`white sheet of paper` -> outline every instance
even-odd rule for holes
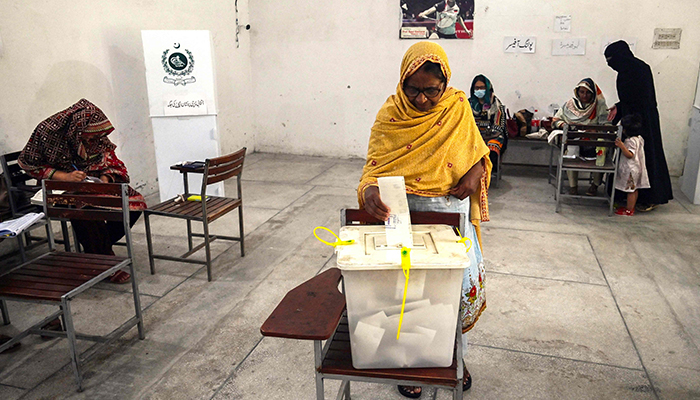
[[[406,193],[404,176],[394,176],[392,177],[381,177],[377,179],[380,193],[380,199],[390,208],[390,215],[388,221],[385,222],[387,243],[387,247],[404,247],[413,248],[413,242],[410,217]]]
[[[536,44],[537,40],[535,36],[505,36],[503,43],[503,51],[506,53],[527,53],[532,54],[536,52]]]
[[[555,56],[582,55],[586,55],[586,38],[566,38],[562,39],[552,39],[552,55]]]
[[[560,16],[555,16],[554,28],[554,32],[570,32],[571,30],[571,15],[558,15]]]

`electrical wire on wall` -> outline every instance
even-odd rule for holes
[[[238,0],[235,0],[234,4],[235,8],[235,15],[236,35],[236,47],[238,48],[240,47],[239,36],[241,27],[245,27],[246,30],[250,30],[250,24],[242,25],[239,24],[238,11],[238,5],[237,7]]]

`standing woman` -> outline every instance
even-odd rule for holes
[[[86,99],[81,99],[78,103],[42,121],[34,131],[18,159],[19,166],[37,180],[48,179],[72,182],[80,182],[89,177],[97,178],[106,183],[129,183],[129,177],[125,165],[115,154],[116,145],[106,137],[115,129],[103,112],[96,106]],[[112,245],[125,235],[122,222],[70,220],[79,242],[87,253],[113,255]],[[130,221],[132,226],[146,207],[143,196],[129,186]],[[128,283],[131,275],[124,271],[118,271],[109,278],[112,283]]]
[[[460,212],[468,216],[466,226],[460,227],[460,232],[474,244],[468,253],[470,264],[463,275],[460,315],[462,324],[464,351],[466,351],[466,332],[472,328],[485,307],[484,266],[480,238],[480,221],[489,221],[487,195],[491,166],[488,149],[481,138],[464,92],[448,86],[451,72],[444,49],[434,42],[419,42],[409,48],[402,61],[400,79],[395,94],[389,97],[379,111],[371,131],[367,159],[358,189],[358,199],[360,206],[377,219],[386,221],[390,211],[380,198],[376,178],[384,176],[403,176],[405,180],[409,209],[413,211]],[[399,392],[406,397],[418,398],[422,391],[420,387],[399,386]],[[465,366],[463,388],[468,389],[471,385],[471,377]]]
[[[611,44],[606,48],[605,53],[607,64],[618,73],[616,85],[620,101],[611,108],[608,118],[616,124],[622,117],[636,113],[642,116],[642,128],[640,134],[644,140],[644,150],[646,158],[646,167],[651,188],[639,190],[637,210],[648,211],[660,204],[664,204],[673,198],[671,183],[664,152],[652,72],[647,64],[634,56],[628,45],[625,41],[618,41]]]
[[[471,85],[469,102],[471,106],[477,126],[485,143],[488,147],[490,152],[490,157],[494,170],[497,171],[498,165],[498,157],[503,155],[507,146],[506,117],[505,108],[498,98],[496,97],[490,80],[483,75],[477,75],[473,80]]]

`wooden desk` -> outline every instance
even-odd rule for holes
[[[261,332],[263,336],[308,340],[314,340],[316,392],[317,400],[324,400],[324,379],[342,380],[337,399],[350,400],[350,381],[357,381],[412,386],[430,386],[453,391],[453,400],[462,399],[462,386],[463,370],[461,332],[457,334],[457,345],[453,364],[446,368],[374,369],[355,369],[352,365],[352,359],[347,318],[345,314],[345,296],[337,290],[342,277],[339,269],[332,268],[312,278],[293,289],[286,295],[261,327]],[[323,347],[322,340],[327,340]]]

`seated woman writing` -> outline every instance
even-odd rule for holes
[[[49,179],[76,182],[84,181],[90,177],[96,178],[106,183],[129,183],[129,177],[125,165],[115,154],[116,145],[106,137],[115,129],[103,112],[88,100],[83,100],[41,122],[34,131],[18,159],[19,166],[38,180]],[[113,255],[112,245],[125,235],[122,222],[106,221],[86,221],[70,220],[78,240],[86,253],[104,254]],[[140,215],[140,211],[146,208],[143,196],[129,186],[129,199],[131,226],[135,223]],[[127,283],[130,279],[129,273],[120,270],[109,279],[114,283]]]
[[[469,216],[467,224],[459,230],[475,244],[469,249],[470,267],[466,269],[463,277],[460,315],[464,334],[471,329],[485,307],[484,280],[484,265],[481,250],[479,225],[481,221],[488,221],[487,191],[491,168],[488,148],[482,139],[475,124],[467,96],[464,92],[448,86],[451,73],[446,54],[440,46],[432,42],[419,42],[408,49],[402,61],[400,80],[395,94],[390,96],[379,111],[371,131],[367,159],[358,189],[358,199],[360,206],[377,219],[387,221],[390,211],[380,198],[376,178],[384,176],[404,176],[409,206],[411,211],[459,212]],[[421,387],[398,386],[400,393],[407,397],[416,398],[420,396]],[[465,367],[464,389],[471,387],[471,377]],[[466,351],[466,334],[462,340]]]
[[[490,80],[483,75],[477,75],[473,80],[471,85],[469,102],[471,106],[477,126],[485,143],[486,143],[490,151],[490,158],[495,171],[498,167],[498,157],[503,155],[507,146],[506,115],[505,108],[498,98],[496,97]]]
[[[557,112],[552,121],[552,129],[563,129],[563,124],[590,125],[601,125],[610,124],[607,120],[608,112],[606,103],[602,92],[598,86],[589,78],[585,78],[578,83],[574,90],[574,94],[573,98],[567,101]],[[574,171],[567,171],[569,182],[569,194],[575,195],[578,194],[578,172]],[[592,173],[593,178],[593,182],[585,194],[594,197],[597,193],[598,187],[602,182],[602,173]],[[586,147],[580,156],[585,157],[595,157],[595,147]]]

